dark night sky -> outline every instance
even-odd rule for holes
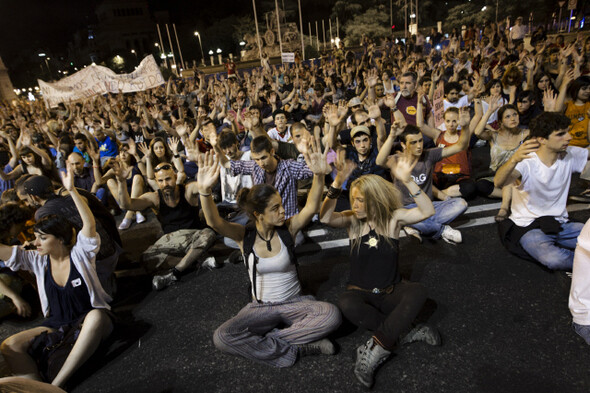
[[[36,62],[35,54],[47,51],[54,54],[66,54],[67,43],[72,40],[75,32],[82,27],[96,22],[95,8],[103,0],[0,0],[0,55],[7,66],[14,84],[18,85],[36,79],[38,71],[30,62]],[[192,47],[192,32],[196,30],[203,31],[217,20],[230,15],[253,15],[251,0],[226,0],[217,2],[209,0],[147,0],[151,11],[169,10],[170,23],[176,23],[182,45],[187,45],[187,55],[191,55],[190,50],[196,55],[196,47]],[[309,20],[327,18],[335,0],[301,0],[304,25]],[[256,0],[257,11],[260,22],[264,12],[274,9],[274,0]],[[280,5],[284,3],[287,9],[296,9],[298,0],[278,0]],[[203,46],[207,40],[212,37],[203,38]],[[122,5],[126,0],[118,0]]]

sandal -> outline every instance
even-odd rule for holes
[[[500,208],[500,209],[498,213],[495,217],[495,221],[498,223],[499,223],[507,219],[509,215],[508,210],[504,208]]]

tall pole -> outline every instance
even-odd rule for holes
[[[313,37],[312,33],[311,24],[312,23],[308,22],[308,27],[310,35],[310,46],[313,46]]]
[[[319,38],[319,32],[317,19],[315,23],[316,25],[316,39],[317,49],[319,52],[320,47]]]
[[[418,34],[418,0],[416,0],[415,10],[415,14],[416,18],[415,17],[416,29],[416,37]]]
[[[176,24],[173,24],[173,28],[176,39],[177,45],[179,51],[181,67],[184,69],[185,69],[185,66],[183,60],[181,49],[179,43],[177,32],[175,25]]]
[[[282,42],[280,26],[279,10],[278,5],[278,0],[275,0],[276,13],[277,23],[278,38],[279,40],[280,52],[282,55],[283,51]]]
[[[198,37],[199,43],[200,48],[202,57],[202,63],[204,67],[206,65],[205,62],[204,54],[202,46],[201,37],[199,33],[197,32],[195,32],[195,35]]]
[[[393,13],[392,9],[393,11],[392,2],[394,0],[390,0],[390,26],[394,25],[393,24]]]
[[[256,38],[259,51],[259,58],[262,59],[261,41],[260,37],[258,24],[257,17],[256,9],[255,4],[255,0],[252,0],[253,6],[254,15],[256,30]]]
[[[331,18],[329,20],[329,30],[331,46],[332,47],[334,43],[334,41],[332,33],[332,29]]]
[[[495,21],[497,27],[498,24],[498,6],[499,0],[496,0],[496,14]]]
[[[404,36],[407,40],[408,36],[408,32],[407,17],[408,11],[407,4],[407,0],[405,0],[405,7],[404,5],[405,13],[405,19],[404,17],[405,25],[405,36]]]
[[[161,33],[159,26],[159,24],[157,24],[157,29],[160,42],[161,54],[164,54],[164,61],[166,68],[169,68],[168,63],[167,57],[165,51],[162,38]]]
[[[169,38],[169,42],[171,49],[173,63],[176,75],[178,76],[178,72],[175,57],[172,43],[168,26],[168,24],[165,24],[167,32],[168,38]]]
[[[323,46],[324,50],[326,46],[326,42],[325,25],[324,20],[322,19],[323,38]]]
[[[337,15],[336,18],[336,36],[339,37],[339,20]]]
[[[300,25],[301,42],[302,50],[302,60],[305,60],[305,53],[304,34],[302,20],[301,2],[302,1],[298,0],[299,13]]]

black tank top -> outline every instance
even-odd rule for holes
[[[88,288],[83,278],[70,259],[70,272],[68,280],[64,287],[59,286],[54,280],[51,271],[51,264],[48,259],[44,278],[45,286],[45,290],[48,301],[50,312],[49,318],[43,322],[43,326],[55,328],[73,323],[88,312],[93,309]]]
[[[159,202],[159,207],[158,218],[162,227],[163,232],[166,234],[182,229],[201,229],[203,226],[199,219],[199,209],[189,204],[185,197],[185,188],[183,185],[179,185],[179,190],[180,198],[176,207],[170,207],[165,202],[161,190],[158,190]]]
[[[360,239],[360,245],[351,246],[351,264],[349,280],[349,284],[357,286],[361,288],[371,290],[375,288],[383,289],[393,284],[396,284],[401,281],[398,269],[399,242],[397,239],[389,238],[389,243],[384,237],[377,234],[373,228]]]

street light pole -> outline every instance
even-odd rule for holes
[[[199,43],[200,48],[202,57],[202,65],[205,66],[206,66],[204,58],[204,54],[203,50],[202,45],[200,34],[196,31],[195,30],[194,35],[198,37]]]
[[[138,57],[136,52],[133,48],[131,51],[132,54],[134,54],[136,59],[136,63],[138,63]]]

